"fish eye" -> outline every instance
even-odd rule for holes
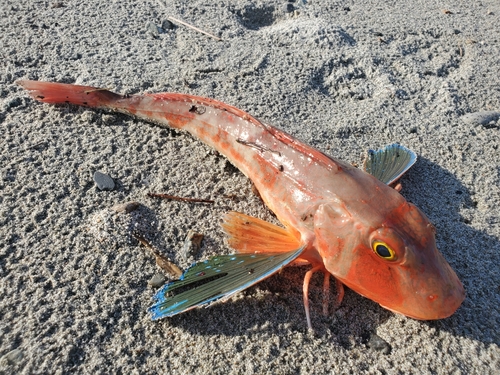
[[[390,260],[391,261],[396,259],[396,254],[389,245],[381,241],[374,241],[372,247],[373,251],[380,257],[386,260]]]

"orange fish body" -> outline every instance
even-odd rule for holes
[[[277,254],[301,247],[299,258],[312,264],[314,270],[326,271],[351,289],[393,311],[418,319],[438,319],[447,317],[454,313],[464,299],[465,292],[457,276],[436,248],[434,227],[418,208],[404,199],[397,191],[366,172],[326,156],[319,151],[300,142],[284,132],[263,123],[235,107],[210,99],[183,94],[171,93],[123,96],[104,90],[91,87],[33,81],[19,81],[35,99],[48,103],[66,103],[109,109],[129,114],[170,127],[186,130],[224,155],[254,183],[266,205],[274,212],[286,229],[279,228],[234,214],[227,217],[224,227],[229,236],[229,243],[240,253]],[[262,233],[267,233],[269,240],[262,248]],[[303,286],[306,293],[309,277]],[[263,276],[270,276],[271,270]]]

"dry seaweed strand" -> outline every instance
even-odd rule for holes
[[[147,196],[153,198],[157,198],[175,200],[184,202],[199,203],[209,203],[213,204],[215,201],[213,200],[194,198],[181,197],[167,194],[159,193],[147,193]]]
[[[206,35],[215,39],[219,41],[222,41],[222,39],[214,35],[204,31],[196,27],[178,19],[170,16],[168,17],[166,17],[170,20],[181,24],[187,27]]]
[[[177,278],[181,276],[183,272],[178,266],[170,261],[157,250],[152,246],[152,244],[139,234],[133,233],[132,235],[140,242],[146,247],[152,251],[155,256],[156,260],[156,264],[162,269],[171,275],[175,276]]]

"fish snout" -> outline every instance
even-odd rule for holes
[[[459,307],[465,299],[465,290],[460,280],[449,264],[441,256],[442,262],[439,262],[439,269],[435,269],[430,277],[417,287],[417,299],[420,301],[416,301],[419,306],[414,310],[414,314],[408,314],[408,316],[421,320],[433,320],[446,318],[452,315]]]
[[[457,282],[453,285],[449,285],[438,294],[436,293],[431,293],[426,296],[428,308],[425,310],[431,313],[423,313],[421,317],[416,317],[417,319],[426,320],[442,319],[451,316],[459,307],[465,299],[465,290],[462,284],[457,277]]]
[[[438,252],[437,262],[432,262],[418,272],[406,275],[407,279],[407,283],[402,283],[401,295],[404,297],[397,303],[380,303],[383,307],[400,314],[419,320],[434,320],[446,318],[452,315],[459,307],[465,298],[465,290],[457,275],[443,257]]]

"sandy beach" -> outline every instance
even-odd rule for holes
[[[403,2],[303,0],[246,2],[242,1],[54,1],[1,0],[0,19],[0,374],[109,374],[500,374],[500,5],[499,1],[465,2],[407,1]],[[65,105],[54,106],[35,102],[15,81],[23,78],[101,87],[125,94],[179,92],[218,99],[239,108],[334,157],[360,166],[366,151],[397,142],[417,152],[419,160],[402,180],[404,197],[425,212],[437,229],[437,245],[466,288],[466,300],[452,317],[436,321],[418,321],[391,312],[348,289],[341,307],[326,317],[322,315],[322,274],[314,275],[310,289],[313,332],[308,333],[302,301],[302,281],[307,267],[291,267],[225,302],[153,323],[147,311],[155,291],[150,280],[160,272],[150,251],[130,234],[141,231],[159,251],[183,269],[214,254],[231,254],[220,225],[224,212],[237,211],[276,223],[276,219],[253,192],[251,182],[217,152],[190,136],[120,114]],[[149,198],[149,191],[211,200],[215,203],[190,203]],[[200,250],[186,254],[182,249],[189,230],[205,234]],[[93,179],[96,171],[110,175],[116,186],[111,190],[100,190]],[[140,208],[129,213],[111,208],[127,202],[139,202]],[[183,20],[217,37],[205,35],[168,18]],[[379,337],[381,348],[372,343]]]

